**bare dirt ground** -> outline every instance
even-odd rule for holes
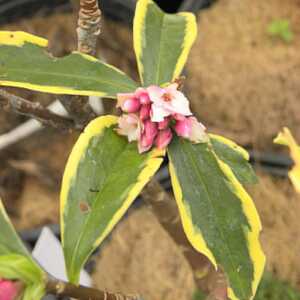
[[[300,214],[300,195],[297,195],[288,181],[272,178],[264,174],[260,174],[260,184],[249,188],[250,193],[255,201],[259,213],[261,217],[263,228],[261,239],[267,258],[267,269],[275,274],[282,279],[287,280],[300,289],[300,262],[299,258],[300,244],[299,216]]]
[[[299,87],[300,77],[300,42],[299,38],[300,30],[300,0],[272,0],[268,1],[252,0],[220,0],[210,9],[200,14],[199,35],[188,64],[188,88],[194,109],[208,127],[226,135],[242,143],[270,150],[272,146],[272,139],[283,126],[289,126],[300,141],[300,91]],[[295,37],[291,43],[286,43],[280,40],[271,38],[267,33],[267,28],[271,21],[279,19],[289,19]]]
[[[272,1],[248,0],[220,0],[210,9],[200,13],[199,37],[193,50],[187,68],[188,78],[186,88],[195,111],[211,131],[218,132],[234,139],[240,143],[262,149],[273,149],[272,139],[283,125],[289,125],[300,142],[300,107],[297,101],[300,95],[299,85],[300,77],[300,43],[298,38],[300,31],[300,0]],[[149,210],[145,208],[133,213],[119,225],[104,247],[98,260],[94,278],[97,286],[129,293],[139,292],[149,299],[190,299],[194,288],[191,271],[179,251],[161,228]],[[30,228],[58,221],[59,184],[68,154],[78,134],[47,129],[0,153],[0,193],[18,229]],[[287,180],[274,179],[265,174],[260,174],[260,184],[250,190],[261,216],[264,228],[262,240],[268,261],[268,269],[300,288],[300,233],[298,223],[300,216],[300,200]],[[65,55],[75,48],[75,19],[71,15],[61,14],[45,18],[38,17],[1,28],[12,30],[24,30],[49,38],[52,52],[57,55]],[[99,42],[101,55],[109,62],[116,65],[136,78],[131,32],[124,26],[105,21],[102,31],[102,36]],[[265,30],[270,21],[279,18],[289,18],[296,38],[289,44],[269,37]],[[7,132],[26,118],[0,112],[0,133]],[[36,94],[26,91],[16,91],[28,99],[46,104],[53,100],[53,96]]]
[[[182,253],[162,228],[149,208],[141,208],[131,213],[129,217],[120,224],[114,232],[107,246],[105,246],[98,260],[97,269],[93,277],[98,287],[130,294],[138,293],[145,299],[154,299],[171,300],[178,299],[191,300],[195,288],[192,271],[184,258]]]

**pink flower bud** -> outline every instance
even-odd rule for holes
[[[137,97],[140,101],[140,103],[144,105],[149,104],[151,103],[150,98],[147,90],[143,88],[138,88],[135,93],[135,97]]]
[[[151,120],[146,120],[144,123],[144,128],[143,132],[149,140],[152,139],[152,143],[154,139],[158,132],[157,124],[150,121]]]
[[[138,142],[138,147],[139,153],[142,153],[147,151],[150,150],[153,145],[154,138],[150,138],[145,135],[147,134],[142,134],[142,135],[139,141]]]
[[[171,141],[173,136],[172,132],[170,128],[167,128],[167,129],[160,131],[159,132],[156,139],[155,143],[158,149],[165,149]]]
[[[170,118],[165,118],[164,120],[158,123],[158,128],[159,130],[163,130],[167,128],[169,126]]]
[[[128,99],[123,102],[121,108],[124,112],[130,113],[134,113],[138,111],[140,107],[140,101],[136,98],[131,98],[133,99]]]
[[[185,138],[195,143],[207,142],[208,140],[208,136],[205,131],[207,129],[194,117],[187,117],[189,118],[185,118],[182,120],[177,121],[175,127],[174,125],[175,132],[176,130],[177,135]]]
[[[189,138],[191,136],[192,128],[192,123],[190,119],[191,118],[185,118],[182,120],[177,121],[175,127],[174,125],[175,132],[176,130],[177,135],[185,138]]]
[[[150,119],[148,120],[146,120],[143,125],[143,132],[140,139],[138,143],[139,153],[142,153],[148,151],[153,146],[154,140],[158,132],[157,125],[157,124],[150,121]]]
[[[18,295],[20,291],[20,285],[17,285],[19,284],[12,281],[0,279],[0,299],[3,300],[16,300]]]
[[[122,109],[124,102],[129,99],[134,99],[135,97],[134,93],[118,93],[117,96],[117,103],[116,107]]]
[[[144,94],[140,96],[140,100],[142,104],[150,104],[151,103],[150,98],[148,94]]]
[[[143,122],[144,121],[150,118],[151,106],[152,105],[148,104],[146,105],[142,105],[140,111],[140,118]]]

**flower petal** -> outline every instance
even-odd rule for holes
[[[201,123],[194,117],[190,117],[189,119],[191,122],[191,133],[189,138],[192,142],[197,143],[205,143],[209,141],[209,138],[207,134],[206,135],[206,130],[205,126]]]
[[[171,104],[173,109],[173,113],[176,113],[188,116],[192,115],[192,113],[190,109],[190,105],[188,100],[181,91],[175,91],[173,95],[173,100],[172,98]]]
[[[119,118],[118,122],[119,128],[118,126],[117,132],[121,135],[127,136],[129,142],[138,140],[140,138],[141,132],[141,127],[139,119],[135,114],[131,114],[127,115],[123,115]]]
[[[155,85],[148,87],[147,90],[149,94],[150,100],[154,103],[163,101],[162,100],[162,98],[166,91],[158,86],[153,86]]]
[[[163,107],[154,103],[152,104],[151,115],[151,121],[154,122],[160,122],[164,120],[164,118],[172,114],[171,113],[171,112],[167,110]]]

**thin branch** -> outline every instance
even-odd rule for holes
[[[73,119],[76,125],[76,128],[83,128],[93,119],[97,117],[97,116],[94,112],[89,103],[89,98],[87,97],[77,96],[63,95],[59,97],[59,100],[66,110],[71,118]]]
[[[58,280],[49,280],[46,285],[46,290],[47,294],[51,294],[64,297],[64,296],[82,300],[143,300],[138,296],[127,296],[120,294],[116,294],[108,292],[82,286],[78,286]]]
[[[77,50],[82,53],[91,55],[96,56],[96,51],[97,39],[101,32],[101,12],[99,8],[97,0],[80,0],[80,5],[78,23],[77,34],[78,42],[78,46]],[[89,104],[87,97],[73,96],[69,96],[67,95],[60,98],[61,102],[64,106],[70,115],[74,120],[76,124],[85,125],[91,120],[95,118],[96,115]]]
[[[70,119],[66,117],[58,115],[52,112],[47,108],[46,108],[37,102],[31,102],[23,98],[9,93],[4,90],[0,89],[0,107],[3,107],[6,111],[10,111],[33,118],[41,122],[42,124],[51,126],[57,128],[63,129],[67,129],[74,128],[74,122]]]
[[[78,51],[87,54],[95,56],[96,50],[97,39],[101,32],[101,12],[99,8],[97,0],[80,0],[80,6],[78,24],[77,32],[78,38]]]
[[[42,123],[34,119],[31,119],[21,124],[10,131],[6,133],[0,135],[0,151],[20,141],[45,128],[42,124]],[[51,111],[52,113],[60,115],[68,115],[62,104],[57,100],[47,106],[47,109]]]

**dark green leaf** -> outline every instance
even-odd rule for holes
[[[180,75],[188,57],[189,52],[197,35],[197,26],[195,16],[190,13],[181,13],[174,15],[166,14],[151,0],[138,0],[134,22],[134,46],[136,54],[141,81],[146,86],[153,84],[160,85],[171,81]]]
[[[71,153],[64,175],[61,196],[61,227],[64,252],[69,280],[77,284],[81,268],[95,248],[99,245],[125,213],[131,204],[162,163],[163,152],[156,150],[141,155],[137,151],[137,143],[128,143],[127,139],[118,135],[114,128],[118,118],[111,116],[105,116],[92,121],[80,137]]]
[[[38,268],[36,264],[34,264],[30,258],[21,255],[15,254],[11,254],[7,255],[0,255],[0,278],[13,279],[17,279],[22,281],[26,284],[32,284],[41,281],[44,273]]]
[[[234,175],[230,167],[223,162],[217,157],[209,143],[193,144],[186,140],[175,137],[170,146],[168,152],[170,160],[170,170],[173,188],[186,234],[194,248],[208,257],[215,266],[219,266],[224,270],[229,282],[228,297],[233,300],[250,300],[254,295],[263,272],[265,260],[259,241],[259,234],[261,227],[259,218],[252,200]]]
[[[16,32],[2,31],[0,34],[0,85],[9,86],[20,87],[43,92],[57,94],[86,95],[104,96],[111,98],[115,98],[117,93],[133,92],[137,86],[135,82],[126,76],[123,72],[92,57],[78,53],[74,53],[62,58],[56,58],[51,56],[47,51],[47,40],[22,32]]]
[[[0,229],[1,227],[0,234],[0,256],[12,254],[17,254],[22,255],[28,257],[30,257],[30,255],[21,241],[11,223],[7,214],[6,213],[1,200],[0,198]]]
[[[22,296],[22,300],[40,300],[45,294],[45,281],[46,277],[43,271],[34,263],[30,257],[14,254],[8,255],[0,255],[0,278],[22,281],[25,285],[25,289]]]
[[[233,172],[239,181],[243,184],[256,184],[258,181],[257,177],[252,167],[248,161],[249,157],[248,153],[243,149],[231,141],[222,137],[214,135],[210,135],[210,140],[212,144],[214,150],[218,157],[231,168]]]

